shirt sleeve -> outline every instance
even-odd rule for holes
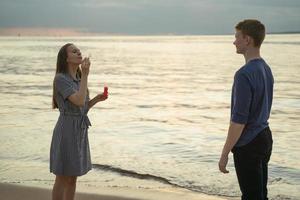
[[[55,87],[58,93],[62,95],[63,98],[66,99],[71,95],[75,93],[76,91],[73,87],[71,82],[64,77],[65,76],[58,74],[55,78]]]
[[[231,117],[231,121],[241,124],[245,124],[249,121],[248,120],[252,98],[252,92],[250,83],[248,78],[246,74],[241,73],[237,74],[234,81],[233,92],[232,113]]]

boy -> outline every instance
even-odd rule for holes
[[[234,163],[239,184],[242,195],[241,200],[267,200],[268,163],[271,155],[273,141],[271,132],[269,128],[268,121],[271,109],[273,94],[273,76],[270,68],[260,56],[260,48],[265,36],[265,28],[263,24],[257,20],[245,20],[238,23],[235,28],[236,29],[234,45],[236,46],[236,52],[244,56],[246,64],[236,72],[232,89],[231,110],[231,119],[227,137],[219,162],[219,168],[221,172],[226,173],[230,172],[226,168],[229,152],[233,151]]]

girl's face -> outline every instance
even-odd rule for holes
[[[71,46],[67,47],[67,63],[69,64],[78,65],[82,63],[82,56],[80,50],[74,45],[69,45]]]

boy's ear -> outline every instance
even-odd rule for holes
[[[247,45],[251,45],[249,44],[253,43],[253,40],[250,36],[246,35],[246,41]]]

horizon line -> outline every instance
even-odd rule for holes
[[[19,37],[77,37],[84,36],[91,37],[96,36],[94,37],[105,36],[206,36],[213,35],[211,36],[226,35],[231,35],[235,33],[230,33],[197,33],[199,34],[191,33],[152,33],[148,34],[144,33],[126,33],[104,32],[91,32],[84,30],[77,29],[71,28],[57,28],[35,27],[17,27],[1,28],[0,26],[0,37],[10,36]],[[267,32],[267,34],[299,34],[300,31],[270,31],[272,32]]]

